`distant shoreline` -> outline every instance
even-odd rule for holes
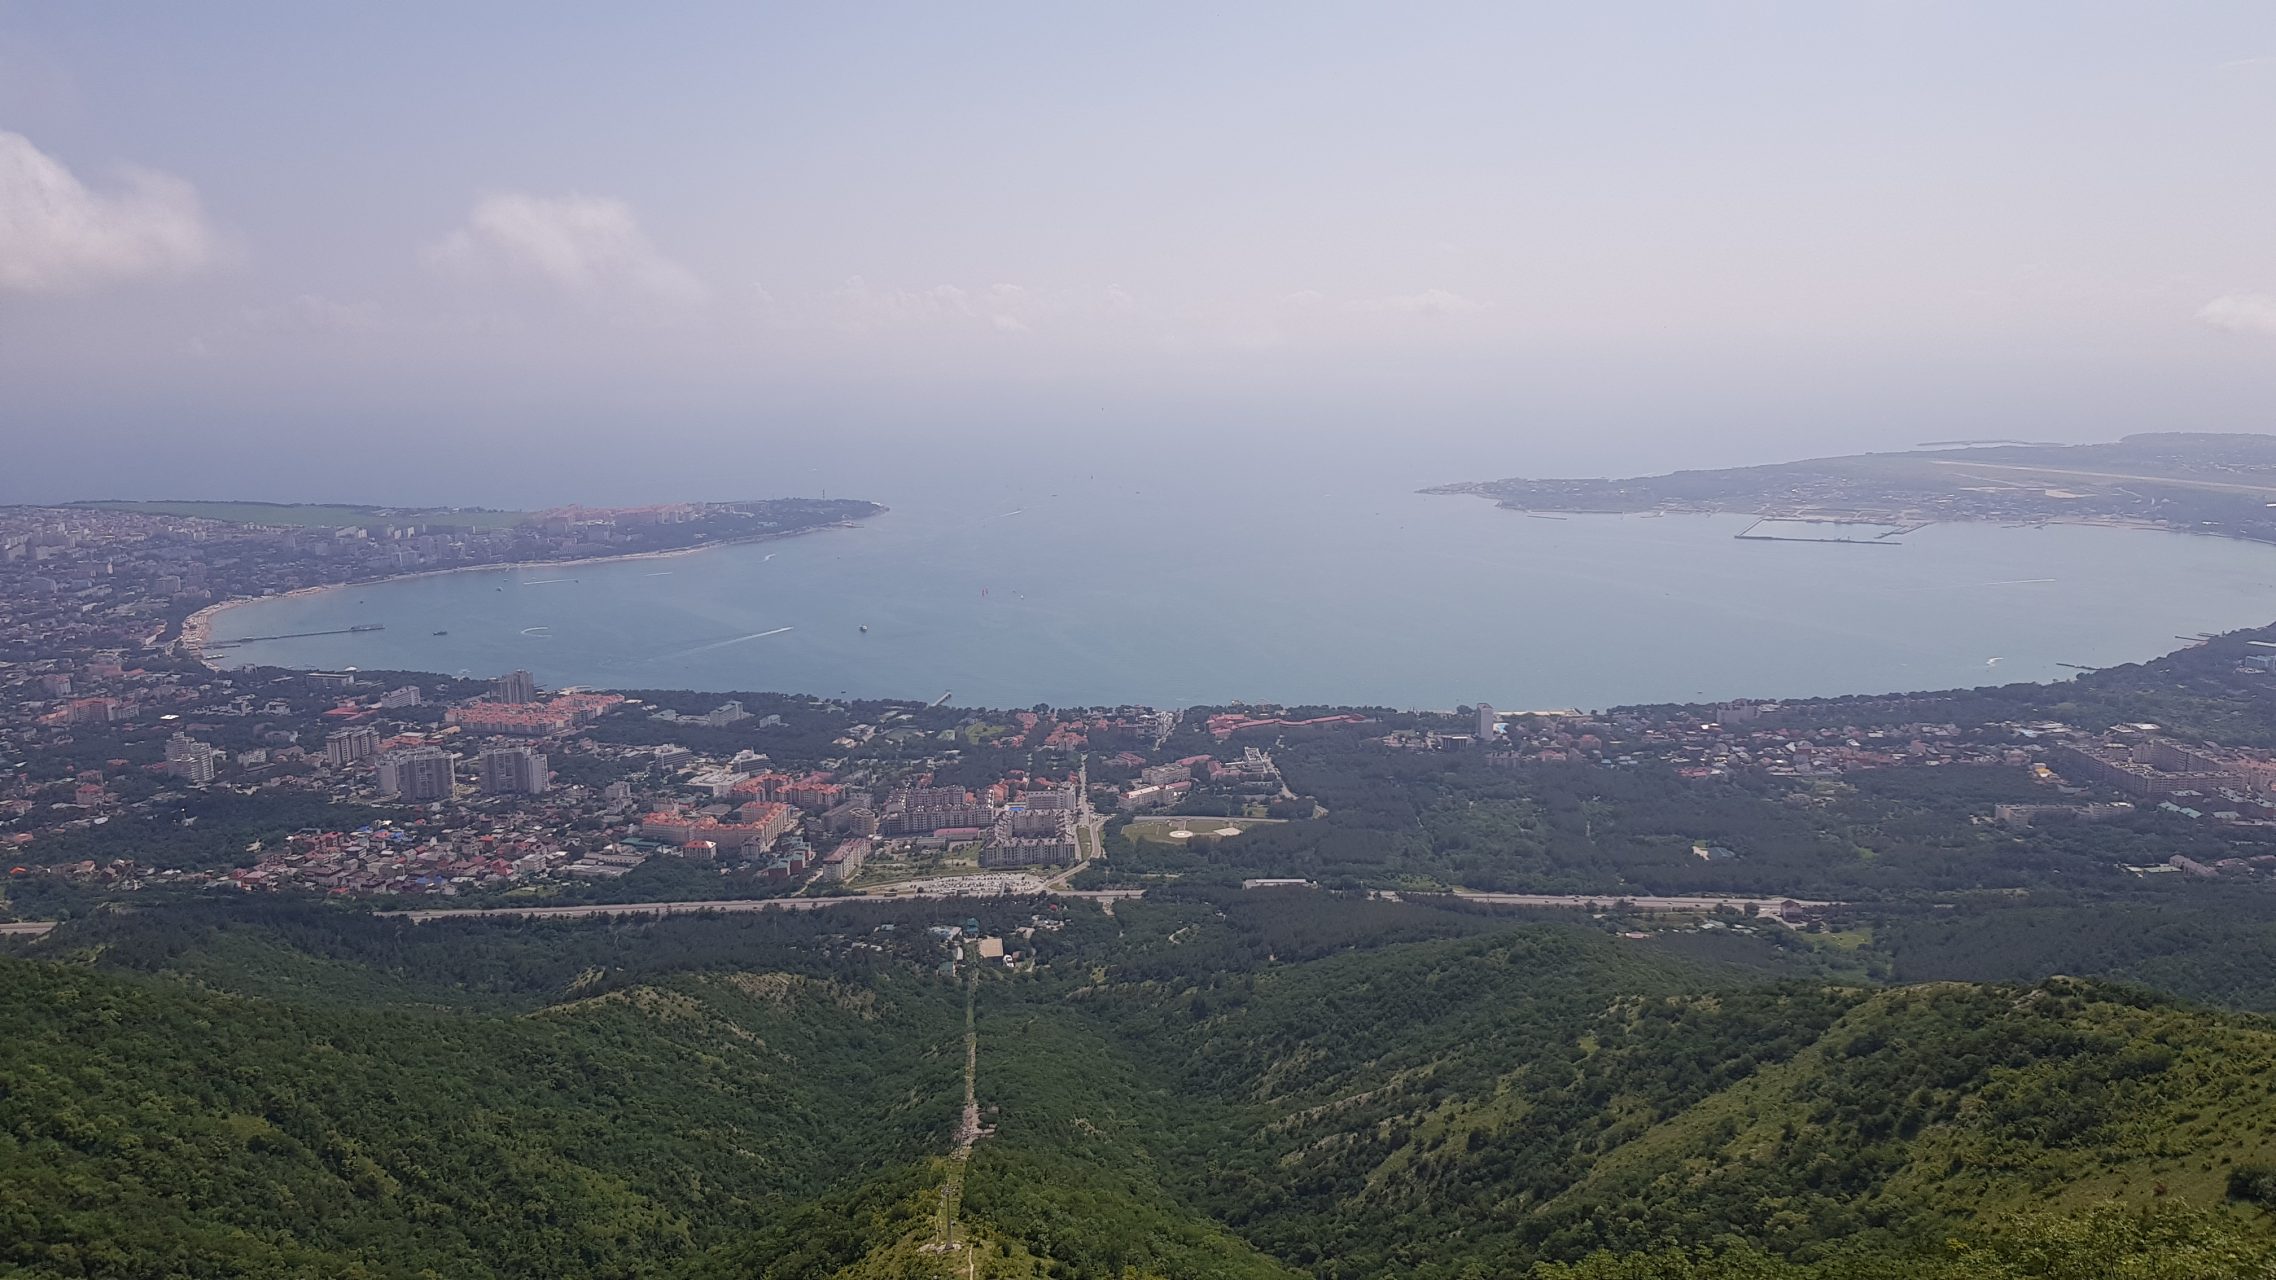
[[[1909,451],[1877,452],[1626,477],[1506,478],[1437,484],[1418,491],[1428,495],[1475,495],[1524,514],[1698,513],[1897,524],[1990,523],[2027,527],[2060,524],[2141,528],[2214,535],[2251,543],[2276,544],[2276,434],[2152,432],[2096,444],[2035,444],[2006,441],[1950,441]]]
[[[1803,512],[1743,509],[1736,505],[1707,505],[1673,502],[1619,508],[1522,504],[1481,489],[1446,486],[1416,491],[1423,496],[1483,497],[1499,509],[1530,515],[1579,516],[1723,516],[1773,521],[1865,524],[1870,525],[1918,524],[1993,525],[2004,528],[2059,526],[2131,529],[2221,537],[2261,545],[2274,545],[2268,540],[2228,530],[2188,527],[2141,517],[2053,515],[2020,519],[1955,515],[1930,516],[1924,513],[1819,509]]]
[[[1956,515],[1930,516],[1918,513],[1815,510],[1803,513],[1740,509],[1736,506],[1709,506],[1675,503],[1619,508],[1541,505],[1523,505],[1483,490],[1448,486],[1417,491],[1426,496],[1478,497],[1491,501],[1497,509],[1541,517],[1595,516],[1618,517],[1645,516],[1724,516],[1772,521],[1839,523],[1883,525],[1917,522],[1924,527],[1941,524],[2030,528],[2056,526],[2121,529],[2210,537],[2262,546],[2276,546],[2276,540],[2232,529],[2197,527],[2132,516],[2054,515],[2021,519]]]
[[[798,529],[744,535],[687,547],[553,560],[505,562],[422,570],[346,582],[314,585],[272,595],[235,597],[208,605],[191,614],[182,625],[179,643],[189,648],[194,659],[210,671],[218,670],[215,662],[207,658],[205,648],[214,641],[210,631],[214,620],[229,610],[260,602],[286,600],[364,586],[455,574],[538,568],[555,568],[591,564],[672,558],[728,547],[803,536],[829,530],[859,528],[858,521],[844,520]],[[875,503],[872,516],[886,513],[890,509]]]

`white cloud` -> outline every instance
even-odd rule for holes
[[[659,251],[640,228],[628,205],[616,199],[580,196],[546,197],[506,192],[478,200],[466,224],[427,249],[428,260],[440,269],[476,279],[500,278],[535,281],[586,302],[639,301],[687,305],[703,301],[707,290],[691,272]]]
[[[381,329],[381,316],[371,303],[343,302],[315,294],[302,294],[284,303],[246,310],[243,317],[247,328],[261,332],[303,334],[363,333]]]
[[[2206,304],[2196,313],[2199,321],[2234,332],[2276,335],[2276,296],[2240,293],[2225,295]]]
[[[971,290],[950,283],[919,290],[872,288],[863,277],[856,276],[823,297],[824,322],[830,327],[855,332],[918,326],[969,328],[982,327],[1002,333],[1028,333],[1055,305],[1034,291],[1018,285],[1001,283]]]
[[[1475,314],[1488,310],[1490,305],[1444,289],[1432,288],[1418,293],[1360,300],[1351,304],[1353,310],[1428,317],[1444,317]]]
[[[1281,295],[1278,301],[1282,309],[1305,313],[1340,312],[1357,315],[1373,314],[1436,317],[1476,314],[1490,309],[1490,304],[1482,303],[1445,289],[1431,288],[1417,293],[1376,297],[1338,298],[1316,289],[1304,289]]]
[[[34,293],[68,293],[115,283],[179,276],[208,266],[219,256],[215,237],[206,224],[195,190],[183,180],[149,170],[126,169],[115,193],[91,191],[66,168],[18,133],[0,131],[0,289]]]

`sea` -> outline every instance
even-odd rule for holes
[[[549,686],[754,691],[934,700],[986,707],[1279,703],[1441,708],[1483,701],[1505,709],[1597,708],[1636,703],[1877,693],[2066,679],[2081,669],[2148,659],[2201,634],[2276,621],[2276,547],[2110,526],[1940,524],[1889,538],[1847,543],[1741,540],[1750,518],[1702,515],[1528,516],[1475,497],[1421,495],[1416,484],[1523,471],[1324,464],[1316,458],[1154,457],[1141,439],[1120,447],[919,462],[756,473],[724,482],[748,496],[826,491],[885,502],[891,509],[857,526],[676,556],[427,575],[247,603],[215,618],[215,639],[379,626],[382,630],[258,642],[226,650],[226,663],[426,671],[485,677],[519,667]]]

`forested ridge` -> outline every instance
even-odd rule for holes
[[[818,1280],[961,1274],[1072,1277],[1553,1277],[1557,1280],[1778,1277],[2269,1276],[2276,1263],[2276,1023],[2098,979],[1943,980],[1890,987],[1828,978],[1805,951],[1622,934],[1597,924],[1317,893],[1187,890],[1098,910],[1038,901],[880,906],[639,922],[409,924],[305,905],[101,914],[0,961],[0,1273],[40,1276],[668,1276]],[[963,1172],[955,1250],[934,1250],[962,1086],[964,998],[972,978],[984,1136]],[[1033,963],[950,975],[940,925],[1014,938]]]

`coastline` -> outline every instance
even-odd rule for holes
[[[1806,575],[1830,574],[1832,583],[1848,591],[1847,555],[1828,556],[1822,548],[1779,554],[1728,540],[1747,522],[1728,514],[1661,520],[1633,513],[1602,524],[1578,515],[1561,527],[1480,525],[1474,508],[1457,520],[1423,521],[1420,535],[1400,534],[1393,546],[1452,546],[1433,530],[1444,529],[1506,550],[1514,572],[1525,570],[1545,545],[1610,548],[1615,566],[1633,566],[1649,586],[1683,588],[1679,573],[1661,581],[1653,564],[1701,565],[1739,586],[1717,608],[1730,615],[1710,655],[1689,659],[1702,673],[1688,683],[1649,669],[1647,655],[1628,654],[1645,665],[1634,679],[1619,668],[1626,663],[1583,653],[1554,672],[1525,673],[1519,705],[1596,706],[1677,701],[1708,696],[1813,697],[2062,679],[2070,672],[2043,659],[2107,667],[2142,661],[2167,650],[2173,633],[2219,632],[2269,624],[2264,583],[2276,583],[2276,569],[2260,550],[2220,549],[2216,543],[2127,543],[2078,528],[2004,529],[1999,522],[1977,522],[1981,531],[1925,536],[1904,565],[1886,565],[1900,579],[1984,586],[1982,579],[2037,583],[2059,572],[2072,585],[2001,591],[1985,608],[2010,619],[2023,636],[1991,631],[1971,620],[1980,611],[1946,603],[1946,596],[1852,592],[1872,622],[1853,657],[1845,641],[1804,642],[1805,659],[1823,669],[1799,676],[1760,656],[1778,644],[1777,633],[1750,645],[1763,610],[1748,603],[1753,584],[1779,582],[1789,564]],[[1425,668],[1388,677],[1368,672],[1359,684],[1343,679],[1322,645],[1288,641],[1306,681],[1300,686],[1283,685],[1284,673],[1257,662],[1255,673],[1205,684],[1152,658],[1111,671],[1080,657],[1063,661],[1048,647],[1034,652],[1035,670],[1026,665],[1036,620],[1061,618],[1050,596],[1024,606],[1004,588],[1004,570],[978,572],[918,600],[925,606],[945,602],[956,618],[977,617],[1018,636],[1020,658],[1008,665],[966,632],[951,635],[921,608],[904,619],[882,617],[885,640],[846,641],[869,649],[848,649],[816,628],[835,622],[851,635],[854,622],[879,623],[882,615],[861,593],[898,590],[920,572],[901,552],[905,534],[931,531],[935,517],[927,513],[902,512],[904,521],[923,516],[913,528],[900,523],[834,551],[825,542],[784,553],[802,569],[794,578],[768,580],[772,601],[733,604],[718,618],[670,615],[682,600],[710,601],[709,584],[729,581],[759,587],[744,571],[765,552],[764,546],[706,569],[698,561],[676,580],[640,578],[647,564],[608,568],[606,561],[680,554],[727,542],[573,557],[596,568],[596,586],[543,588],[548,593],[581,593],[578,604],[559,609],[530,602],[528,622],[576,623],[591,614],[588,636],[571,627],[567,647],[526,650],[529,660],[560,666],[552,674],[566,683],[621,687],[838,692],[867,696],[925,698],[956,688],[971,705],[1026,705],[1040,699],[1057,703],[1135,702],[1174,707],[1238,697],[1281,697],[1304,702],[1452,707],[1482,679],[1457,680]],[[566,550],[553,557],[444,567],[407,565],[392,578],[510,566],[495,578],[509,594],[495,597],[476,584],[421,583],[388,595],[390,603],[358,586],[374,608],[352,607],[356,601],[287,600],[238,629],[239,635],[315,632],[367,619],[388,623],[389,636],[219,648],[219,608],[207,614],[194,638],[212,649],[209,667],[226,672],[242,666],[339,669],[339,664],[450,672],[464,667],[515,666],[512,627],[472,621],[492,603],[503,611],[522,581],[582,575]],[[2031,621],[2045,602],[2077,603],[2083,617],[2119,619],[2126,609],[2086,601],[2120,599],[2134,572],[2106,570],[2105,563],[2140,566],[2159,580],[2185,584],[2149,597],[2176,609],[2173,626],[2126,619],[2132,642],[2086,653],[2066,632],[2046,635]],[[675,647],[763,631],[784,622],[798,623],[803,636],[760,643],[738,653],[678,661]],[[637,635],[612,620],[617,606],[633,598],[665,605],[667,627],[644,623]],[[1492,671],[1493,655],[1471,652],[1475,644],[1431,642],[1450,656],[1446,672]],[[861,569],[856,603],[846,603],[819,566],[842,558]],[[1332,590],[1306,596],[1309,619],[1340,610]],[[1015,547],[1026,539],[1008,522],[982,528],[1007,531],[974,546]],[[1512,606],[1489,602],[1462,609],[1462,617],[1491,620]],[[980,582],[994,576],[1000,604],[971,603]],[[1971,576],[1979,556],[2016,564],[2008,571]],[[1356,641],[1373,645],[1398,628],[1369,623]],[[1984,648],[1948,639],[1951,627],[1972,636],[1982,629]],[[1136,544],[1116,538],[1079,544],[1111,550]],[[449,628],[454,640],[416,641],[433,628]],[[1625,610],[1633,593],[1605,589],[1617,597],[1604,607]],[[1236,575],[1222,571],[1202,579],[1213,590]],[[470,605],[465,626],[447,616],[461,604]],[[1033,691],[1032,678],[1054,683],[1046,696]],[[1826,632],[1853,627],[1846,612]],[[1803,608],[1810,602],[1777,595],[1788,607]],[[1632,606],[1647,615],[1653,606],[1646,597]],[[1984,662],[1985,655],[2006,655],[1996,667]],[[725,625],[748,612],[750,625]],[[1448,590],[1459,592],[1462,584],[1448,574]],[[2085,582],[2112,588],[2086,594]],[[1869,578],[1882,578],[1883,565],[1873,564]],[[1584,590],[1577,598],[1593,605],[1597,597]],[[258,598],[281,600],[282,587]],[[2233,572],[2236,581],[2207,576]],[[812,530],[842,522],[814,522]]]
[[[211,623],[228,610],[263,601],[293,599],[360,586],[455,574],[673,558],[723,548],[805,536],[830,530],[859,528],[858,521],[833,521],[806,528],[747,535],[686,547],[555,560],[503,562],[424,570],[304,587],[272,595],[229,598],[200,608],[184,620],[176,644],[187,647],[192,658],[209,671],[219,670],[205,655],[206,647],[212,642]],[[891,510],[878,503],[872,516]]]
[[[1624,507],[1530,506],[1497,497],[1480,488],[1444,486],[1416,491],[1421,495],[1483,498],[1499,509],[1517,513],[1562,516],[1617,516],[1716,515],[1768,520],[1811,520],[1873,524],[1917,523],[2017,527],[2062,526],[2129,529],[2220,538],[2258,545],[2276,545],[2272,541],[2220,528],[2209,529],[2122,515],[2099,516],[2051,515],[2020,519],[1859,511],[1812,511],[1802,515],[1768,510],[1748,510],[1735,507],[1676,502]]]

